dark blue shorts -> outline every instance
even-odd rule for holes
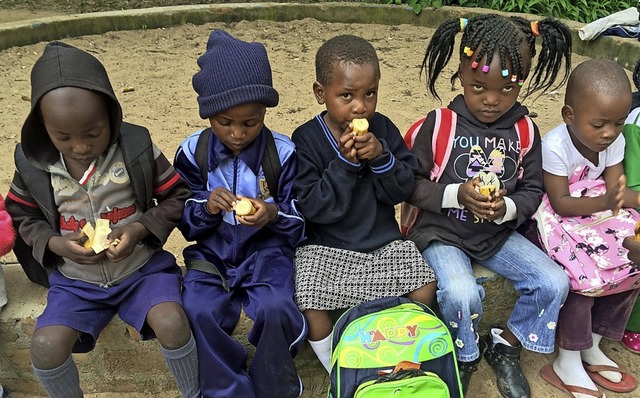
[[[43,312],[37,319],[36,330],[45,326],[62,325],[77,330],[81,333],[79,340],[74,347],[73,352],[88,352],[92,350],[99,335],[115,314],[138,331],[144,340],[154,338],[155,334],[146,322],[146,317],[151,307],[164,302],[174,302],[182,305],[181,294],[181,286],[182,274],[173,255],[165,251],[159,251],[153,255],[145,265],[118,285],[104,288],[94,284],[67,278],[56,270],[51,274],[49,279],[51,286],[48,293],[47,304]]]

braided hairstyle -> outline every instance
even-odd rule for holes
[[[461,65],[469,63],[471,68],[477,68],[482,59],[486,56],[484,71],[491,62],[495,53],[499,57],[504,78],[522,85],[529,75],[533,58],[536,54],[535,40],[538,36],[542,37],[541,51],[531,79],[528,84],[525,98],[535,92],[551,88],[557,78],[564,59],[564,75],[556,87],[560,86],[566,82],[570,71],[571,55],[571,34],[569,28],[561,22],[551,18],[538,21],[530,21],[518,16],[506,16],[495,14],[484,14],[469,19],[461,18],[446,21],[436,31],[430,41],[423,60],[420,75],[425,71],[427,75],[427,86],[432,96],[440,100],[435,87],[436,80],[451,58],[455,44],[455,37],[458,32],[463,32],[459,53]],[[451,79],[452,84],[458,76],[457,71]],[[511,70],[508,69],[507,63],[511,63]]]
[[[360,65],[370,64],[375,67],[380,77],[379,61],[375,50],[371,43],[361,37],[350,35],[338,35],[324,42],[317,51],[315,60],[316,70],[316,79],[321,85],[325,85],[329,84],[332,78],[333,67],[335,63],[345,62]]]

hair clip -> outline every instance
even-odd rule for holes
[[[518,82],[519,87],[520,86],[523,86],[524,82],[524,79],[520,79]]]
[[[490,69],[489,65],[487,65],[485,64],[482,68],[482,72],[487,73],[488,73]]]
[[[508,69],[503,69],[502,71],[502,75],[503,77],[507,77],[509,74],[509,73]]]
[[[516,76],[515,74],[511,76],[511,82],[516,82],[517,80],[517,74]]]
[[[463,51],[469,58],[473,55],[473,51],[470,47],[466,46],[467,47],[464,47]]]
[[[539,22],[537,21],[531,21],[530,24],[531,31],[534,37],[536,37],[540,36],[539,26]]]
[[[468,19],[466,18],[459,18],[460,28],[460,32],[464,32],[465,29],[468,23]]]
[[[476,69],[478,67],[478,63],[477,61],[473,61],[471,65],[472,70],[473,69]]]

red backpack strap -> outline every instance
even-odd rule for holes
[[[438,181],[443,172],[450,155],[452,148],[452,144],[455,133],[457,114],[448,108],[435,109],[436,117],[432,140],[433,140],[432,147],[434,159],[434,163],[430,177],[432,181]],[[406,237],[414,226],[420,213],[420,209],[405,202],[401,202],[400,231]],[[404,140],[408,148],[411,149],[415,141],[417,134],[420,130],[425,120],[424,116],[412,124],[405,135]]]
[[[452,143],[455,135],[457,120],[457,114],[448,108],[440,108],[435,111],[436,116],[432,140],[432,150],[434,163],[430,177],[432,181],[438,181],[444,171],[453,147]]]
[[[403,236],[406,236],[415,224],[419,213],[419,209],[411,205],[406,202],[402,202],[400,212],[401,213],[400,220],[400,229]],[[418,134],[426,118],[425,116],[412,123],[404,137],[405,144],[410,151]]]
[[[410,127],[404,137],[405,144],[410,151],[416,138],[418,132],[422,126],[426,118],[427,117],[423,117],[414,122]]]
[[[523,174],[522,160],[532,147],[534,139],[534,133],[535,131],[532,120],[526,115],[520,119],[516,122],[515,126],[518,136],[520,144],[520,150],[518,158],[518,166],[519,170],[518,174],[518,178],[521,178]]]

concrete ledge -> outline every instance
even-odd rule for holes
[[[135,392],[170,397],[177,396],[175,384],[155,341],[140,341],[137,332],[115,317],[100,336],[94,350],[90,353],[74,355],[80,374],[83,389],[85,393],[109,392],[122,394]],[[4,270],[9,303],[0,313],[0,379],[3,385],[13,393],[22,393],[29,397],[44,396],[31,368],[29,346],[36,320],[46,304],[46,289],[29,281],[19,265],[5,265]],[[485,311],[482,323],[484,328],[496,323],[504,323],[517,297],[509,283],[482,268],[477,268],[476,274],[486,290]],[[309,347],[305,347],[295,360],[305,385],[305,396],[313,397],[322,396],[326,391],[328,381],[324,370]],[[251,320],[242,316],[234,336],[246,346],[251,356],[253,349],[245,337],[252,326]]]
[[[415,15],[410,7],[360,3],[325,3],[313,4],[271,3],[243,3],[241,4],[225,4],[178,6],[79,14],[42,18],[34,20],[0,24],[0,50],[15,46],[19,46],[83,35],[98,34],[116,30],[151,29],[190,23],[198,25],[210,22],[235,22],[243,20],[270,20],[279,22],[296,20],[304,18],[314,18],[321,21],[349,23],[370,23],[394,25],[402,24],[435,27],[445,20],[452,18],[465,17],[495,11],[478,8],[444,7],[437,9],[425,10],[419,15]],[[565,21],[572,30],[575,53],[596,58],[605,58],[614,60],[630,70],[640,58],[640,44],[637,40],[614,37],[600,37],[594,41],[586,42],[579,39],[577,31],[583,24],[571,21]],[[525,18],[536,19],[533,15],[521,14]]]

